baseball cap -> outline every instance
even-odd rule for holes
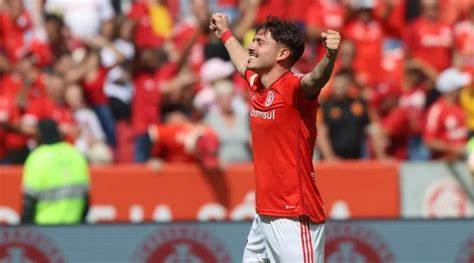
[[[455,68],[449,68],[442,72],[438,77],[436,81],[436,87],[439,92],[443,94],[451,92],[461,88],[466,85],[470,83],[471,79],[469,73],[462,72]]]

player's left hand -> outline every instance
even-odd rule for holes
[[[340,45],[341,39],[339,32],[332,30],[328,30],[321,33],[321,37],[323,41],[324,46],[325,46],[328,53],[328,55],[333,56],[337,55],[338,50]]]

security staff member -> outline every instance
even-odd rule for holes
[[[22,223],[49,224],[71,224],[84,222],[89,206],[89,175],[87,162],[80,152],[67,142],[62,141],[56,122],[50,119],[40,120],[38,125],[39,133],[39,138],[41,145],[30,154],[25,162],[23,174],[23,204]]]

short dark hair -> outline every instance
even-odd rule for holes
[[[65,26],[64,25],[64,22],[62,17],[55,14],[45,14],[44,18],[45,22],[52,22],[56,23],[61,27]]]
[[[273,39],[277,42],[286,45],[290,49],[291,53],[290,57],[290,61],[292,65],[301,57],[304,51],[305,46],[304,41],[304,35],[302,29],[295,24],[291,22],[279,19],[278,17],[268,16],[264,24],[263,24],[257,28],[257,32],[261,30],[269,30],[271,33]]]

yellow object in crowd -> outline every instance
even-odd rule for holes
[[[168,9],[163,5],[161,4],[151,4],[149,8],[149,12],[151,20],[152,27],[155,34],[162,37],[166,38],[170,37],[172,30],[173,25],[171,16]]]
[[[474,84],[471,83],[471,85],[466,87],[462,89],[460,97],[461,102],[462,106],[466,113],[467,119],[467,125],[469,129],[469,130],[474,131]]]

